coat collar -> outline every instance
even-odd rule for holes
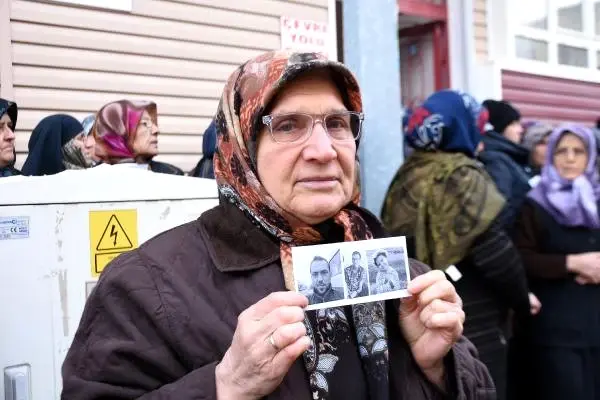
[[[278,241],[255,224],[243,212],[233,205],[228,203],[224,203],[203,213],[198,221],[200,232],[203,237],[212,260],[216,268],[222,272],[249,271],[258,269],[274,263],[278,263],[280,259],[280,249]],[[360,208],[361,213],[376,238],[387,236],[379,220],[367,210]]]

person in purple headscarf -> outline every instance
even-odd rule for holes
[[[543,306],[540,313],[519,329],[520,339],[527,344],[520,347],[529,353],[521,359],[530,363],[522,366],[527,375],[522,387],[527,386],[531,392],[524,395],[527,399],[559,399],[600,400],[600,218],[599,214],[600,186],[596,164],[596,140],[593,131],[580,125],[566,124],[556,128],[549,137],[545,165],[542,170],[540,183],[530,192],[517,223],[515,241],[530,279],[530,288],[539,298]]]

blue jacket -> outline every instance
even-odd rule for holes
[[[213,179],[215,178],[213,164],[213,160],[216,149],[217,135],[215,122],[213,120],[205,131],[203,137],[203,155],[202,157],[196,166],[190,173],[191,176]]]
[[[500,222],[503,228],[510,233],[514,224],[516,217],[519,213],[522,206],[530,189],[529,179],[531,178],[531,171],[529,167],[529,153],[527,149],[510,141],[500,134],[496,132],[490,131],[483,136],[484,150],[479,156],[480,161],[484,164],[487,171],[495,183],[499,191],[508,202],[499,217]]]

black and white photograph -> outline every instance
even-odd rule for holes
[[[364,252],[358,249],[350,249],[343,253],[342,254],[342,264],[344,267],[344,273],[345,287],[347,291],[346,298],[351,299],[367,296],[369,295],[369,281],[367,257],[365,256]]]
[[[390,247],[386,248],[367,250],[368,265],[370,285],[372,294],[380,294],[407,289],[408,282],[406,268],[406,253],[402,247]]]
[[[313,252],[312,258],[306,260],[306,267],[304,268],[300,265],[296,268],[296,261],[294,261],[295,277],[297,281],[298,291],[307,296],[311,305],[340,300],[344,299],[344,293],[343,278],[341,264],[341,259],[339,249],[332,248]]]
[[[389,238],[298,247],[292,248],[292,258],[297,291],[307,296],[309,303],[308,310],[404,297],[408,296],[407,287],[409,277],[405,237]]]

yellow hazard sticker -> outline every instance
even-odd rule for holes
[[[134,209],[130,210],[89,211],[91,272],[93,277],[98,277],[108,263],[121,254],[130,250],[137,248],[138,244],[137,219],[137,210]]]

